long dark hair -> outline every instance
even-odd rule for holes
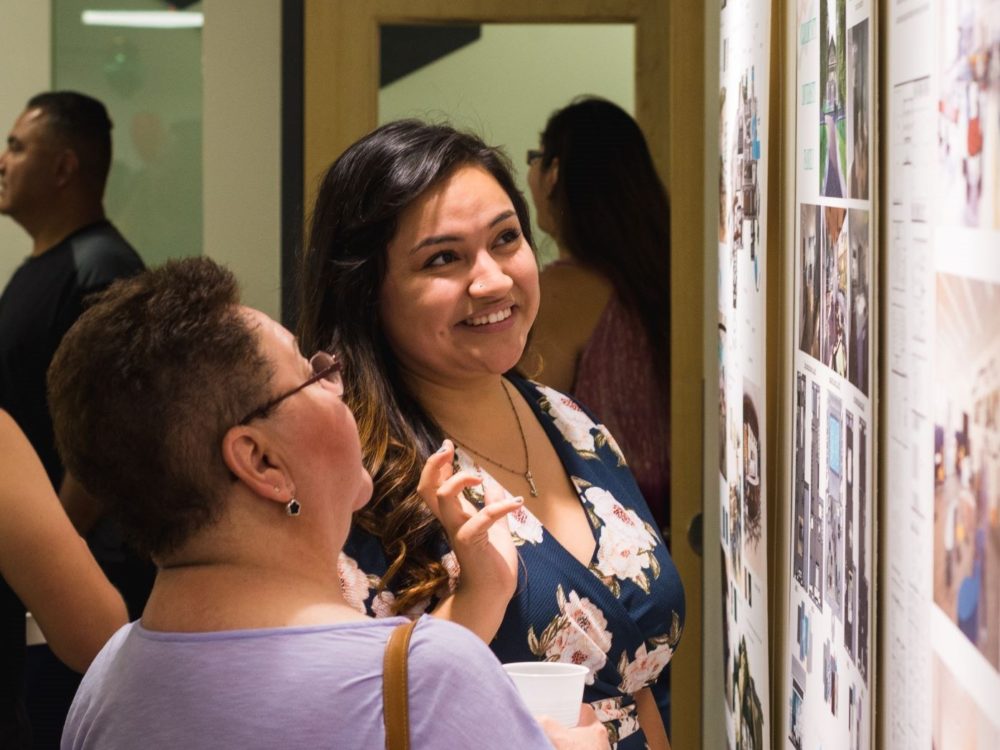
[[[387,265],[387,248],[396,233],[401,213],[423,193],[462,166],[477,165],[491,174],[511,199],[526,240],[531,244],[527,204],[516,186],[507,157],[478,138],[447,126],[404,120],[382,126],[352,145],[325,173],[313,211],[309,242],[300,261],[298,280],[300,314],[297,330],[303,352],[332,346],[340,353],[346,368],[345,399],[357,419],[365,463],[374,480],[374,501],[357,514],[355,523],[380,539],[390,564],[381,586],[393,583],[396,611],[403,611],[434,594],[448,576],[440,562],[441,527],[416,493],[422,464],[444,439],[443,431],[417,401],[400,376],[397,360],[384,334],[378,312],[378,301]]]
[[[658,374],[669,378],[670,322],[670,222],[667,193],[656,172],[645,138],[634,119],[617,105],[599,98],[584,97],[555,112],[549,119],[541,137],[543,169],[549,169],[558,158],[558,174],[553,191],[554,211],[562,244],[578,262],[610,280],[621,302],[639,316],[649,338]]]

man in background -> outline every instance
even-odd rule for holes
[[[104,571],[124,595],[132,617],[139,616],[155,572],[149,562],[140,560],[126,550],[112,525],[101,521],[101,505],[65,473],[56,451],[46,397],[46,370],[63,336],[81,313],[87,295],[105,288],[116,278],[133,275],[144,268],[141,258],[104,216],[103,196],[111,161],[111,123],[103,103],[76,92],[49,92],[32,97],[12,127],[0,159],[0,213],[16,221],[32,239],[32,253],[14,273],[0,298],[0,408],[8,411],[30,440],[75,527],[86,537]],[[35,747],[46,747],[57,738],[76,683],[47,652],[28,666],[28,702],[35,733]],[[24,608],[0,578],[0,690],[22,691],[25,671]],[[35,682],[51,693],[60,683],[67,696],[34,697]]]

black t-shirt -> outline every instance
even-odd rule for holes
[[[46,399],[46,373],[55,352],[64,335],[82,312],[86,296],[105,288],[116,278],[133,275],[144,268],[141,258],[114,227],[106,220],[80,229],[43,254],[28,258],[14,273],[0,298],[0,407],[8,412],[24,432],[40,458],[54,487],[58,490],[64,472],[57,453]],[[12,712],[18,710],[23,681],[25,617],[24,606],[0,577],[0,740],[7,741],[6,733],[21,723]]]

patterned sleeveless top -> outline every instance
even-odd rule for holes
[[[661,528],[669,528],[669,422],[670,416],[669,383],[656,375],[652,347],[639,317],[624,306],[616,295],[612,295],[580,358],[573,389],[573,396],[587,406],[618,440],[642,494]]]

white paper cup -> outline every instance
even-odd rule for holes
[[[590,671],[586,666],[556,662],[519,662],[504,664],[503,668],[511,678],[532,715],[536,717],[548,716],[568,727],[574,727],[578,724],[585,680]]]

